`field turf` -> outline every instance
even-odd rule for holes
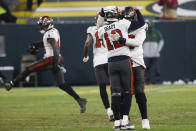
[[[83,97],[88,99],[87,109],[86,113],[82,114],[79,113],[79,106],[73,98],[69,96],[59,89],[55,87],[51,87],[23,88],[15,88],[9,92],[2,88],[0,88],[0,131],[112,131],[113,122],[109,122],[107,117],[106,112],[101,102],[99,94],[99,88],[96,86],[75,86],[74,89]],[[155,85],[151,86],[146,86],[146,93],[148,100],[148,114],[151,126],[151,131],[196,131],[196,86],[170,85]],[[133,101],[131,110],[130,114],[131,122],[136,126],[135,131],[141,131],[141,119],[137,105],[133,96]],[[109,93],[109,86],[108,91]]]

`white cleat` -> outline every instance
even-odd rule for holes
[[[135,129],[135,126],[130,124],[128,118],[129,120],[129,116],[127,115],[123,115],[123,118],[121,122],[121,130],[131,130]]]
[[[113,129],[116,130],[120,130],[120,122],[121,124],[120,120],[115,120],[114,123]]]
[[[121,125],[121,130],[134,130],[135,128],[135,126],[130,124],[131,123],[129,123],[125,125]]]
[[[150,130],[150,126],[149,121],[148,119],[143,119],[142,122],[142,129]]]
[[[111,109],[112,108],[108,108],[106,109],[109,120],[110,121],[114,121],[114,117],[113,112]]]

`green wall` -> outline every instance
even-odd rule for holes
[[[192,79],[196,79],[196,62],[194,57],[196,56],[196,36],[194,30],[196,27],[196,21],[176,21],[170,22],[164,21],[166,22],[158,22],[154,25],[163,33],[165,44],[161,53],[161,80],[169,80],[173,81],[179,79],[185,79],[187,78]],[[82,62],[83,54],[83,46],[86,39],[86,31],[87,27],[94,24],[56,24],[55,27],[59,29],[61,36],[61,53],[64,58],[65,66],[67,72],[65,75],[65,79],[70,83],[75,85],[79,85],[96,84],[96,80],[95,80],[92,62],[92,53],[90,53],[90,60],[87,64]],[[0,25],[0,35],[5,35],[6,49],[7,57],[0,57],[0,66],[10,65],[16,67],[13,74],[14,78],[19,71],[20,67],[20,58],[23,54],[27,53],[28,45],[30,42],[42,40],[42,36],[39,32],[39,29],[37,25],[33,24],[18,25],[12,24],[7,24],[3,25]],[[52,76],[49,72],[43,72],[39,74],[39,85],[54,85],[55,83]],[[41,58],[42,54],[40,53],[37,57]]]

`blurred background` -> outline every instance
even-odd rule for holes
[[[159,59],[149,70],[151,70],[150,76],[151,80],[146,84],[196,84],[196,59],[195,61],[196,53],[196,39],[195,35],[196,23],[196,0],[121,0],[117,1],[111,0],[106,1],[106,0],[56,0],[0,0],[0,72],[9,80],[13,79],[25,66],[35,60],[24,56],[28,56],[28,46],[31,42],[40,41],[42,40],[42,36],[39,32],[39,27],[36,22],[40,16],[45,16],[45,15],[53,17],[55,22],[55,27],[60,31],[61,39],[61,53],[64,58],[64,63],[68,73],[65,73],[65,79],[72,85],[96,85],[92,62],[92,51],[90,54],[90,61],[86,63],[83,63],[83,48],[86,37],[86,33],[87,27],[95,25],[95,16],[97,11],[103,7],[111,5],[115,5],[122,9],[126,6],[134,6],[138,8],[147,20],[152,21],[153,25],[152,27],[157,29],[160,33],[160,37],[156,42],[158,46],[162,40],[162,44],[158,51],[159,55],[155,56],[145,56],[148,57],[154,57]],[[56,84],[49,72],[40,72],[42,73],[33,74],[18,86],[53,86]],[[36,59],[42,58],[42,50],[36,55]],[[152,43],[156,41],[147,41],[145,42]],[[156,78],[160,78],[157,83]]]

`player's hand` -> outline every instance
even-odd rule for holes
[[[85,63],[89,60],[89,56],[83,58],[83,62]]]
[[[103,8],[101,8],[100,15],[101,17],[105,17],[105,13]]]
[[[110,34],[110,38],[111,37],[113,41],[118,41],[120,37],[121,36],[117,33],[113,34]]]
[[[126,42],[126,38],[120,37],[118,41],[118,43],[123,44],[127,43]]]

